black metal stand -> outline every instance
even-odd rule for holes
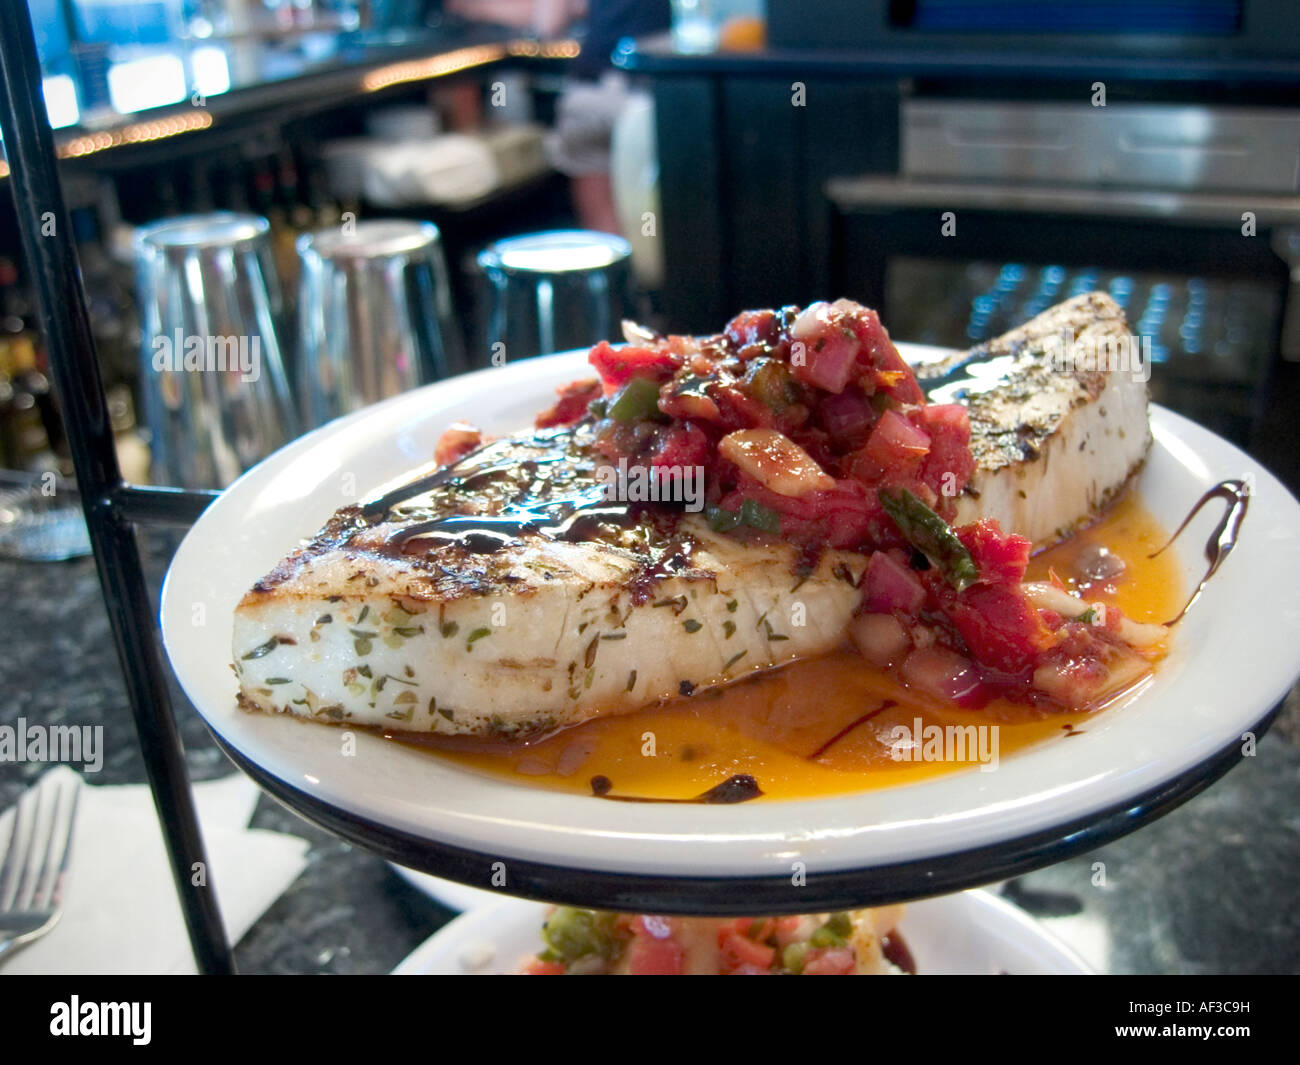
[[[40,323],[48,348],[53,381],[63,413],[97,568],[147,770],[192,948],[201,972],[233,973],[233,957],[215,901],[212,872],[207,862],[171,705],[135,534],[135,524],[191,522],[216,495],[128,486],[121,477],[98,362],[93,344],[74,240],[60,185],[28,5],[22,0],[0,2],[0,123],[13,186],[24,253],[36,279]]]

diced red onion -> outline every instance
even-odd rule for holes
[[[876,551],[870,559],[863,580],[866,610],[875,613],[887,613],[898,610],[914,617],[925,601],[926,589],[916,574],[885,551]]]
[[[887,469],[905,468],[922,460],[929,450],[931,442],[929,434],[895,411],[889,410],[883,414],[873,430],[866,446],[867,454]]]
[[[980,685],[980,677],[974,665],[965,657],[945,648],[936,646],[912,651],[904,661],[901,670],[902,677],[908,685],[945,700],[958,700],[972,693]]]
[[[825,397],[818,407],[818,416],[832,440],[838,444],[854,447],[860,446],[866,441],[877,416],[866,397],[857,389],[850,389],[839,394]]]

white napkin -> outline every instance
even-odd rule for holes
[[[470,201],[490,193],[500,182],[500,174],[492,151],[481,139],[467,135],[445,134],[426,142],[401,142],[384,145],[383,150],[368,155],[363,182],[366,199],[378,206],[393,207],[424,204],[453,204]]]
[[[0,961],[0,974],[193,974],[196,970],[148,786],[85,786],[81,790],[70,865],[65,883],[63,917],[49,933]],[[259,791],[248,777],[237,775],[196,785],[194,790],[209,866],[208,870],[231,943],[237,942],[304,869],[309,842],[293,836],[247,828]],[[0,841],[8,843],[14,812],[12,808],[0,815]],[[52,783],[56,774],[75,774],[62,765],[43,775],[40,784]]]

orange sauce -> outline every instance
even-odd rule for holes
[[[754,675],[740,681],[628,714],[589,721],[528,745],[473,751],[433,750],[432,754],[471,769],[550,789],[591,794],[591,779],[600,774],[612,783],[611,795],[666,799],[692,799],[735,774],[752,774],[767,798],[795,798],[834,795],[905,784],[989,762],[994,749],[988,732],[982,749],[973,742],[962,757],[950,746],[938,760],[896,759],[901,727],[922,742],[930,725],[997,725],[996,754],[999,760],[1038,743],[1065,742],[1101,710],[1061,712],[998,699],[975,711],[937,704],[906,689],[851,650],[843,649]],[[1135,620],[1166,622],[1181,609],[1182,584],[1172,550],[1149,560],[1166,535],[1135,494],[1129,493],[1092,527],[1031,559],[1027,579],[1046,580],[1051,569],[1089,600],[1111,602]],[[1125,574],[1113,584],[1079,585],[1073,578],[1076,556],[1093,543],[1103,545],[1126,562]],[[816,757],[811,757],[843,730],[845,734]],[[853,724],[874,710],[871,720]]]

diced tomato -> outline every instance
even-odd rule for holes
[[[627,959],[630,973],[634,975],[682,975],[684,964],[684,950],[676,939],[677,925],[673,919],[658,916],[638,915],[632,918],[629,927],[633,937],[628,949]]]
[[[775,919],[776,926],[775,935],[778,946],[783,948],[798,938],[800,928],[802,924],[802,918],[795,916],[786,916]]]
[[[931,439],[927,432],[894,410],[887,410],[876,424],[866,445],[866,454],[887,471],[910,471],[918,468],[925,459],[930,449]]]
[[[726,933],[720,942],[721,966],[724,973],[736,973],[742,966],[752,966],[763,971],[769,970],[775,958],[776,952],[775,948],[749,938],[737,932]]]
[[[435,446],[434,459],[437,464],[445,466],[457,461],[479,446],[483,441],[483,435],[481,431],[465,422],[455,422],[442,433]]]
[[[716,934],[719,947],[728,936],[733,934],[746,935],[753,922],[753,918],[736,918],[719,922],[716,928]]]
[[[970,426],[967,408],[959,404],[925,405],[916,413],[931,438],[930,451],[924,462],[920,477],[943,500],[953,499],[965,488],[975,470],[975,460],[970,450]],[[944,509],[951,510],[953,503]]]
[[[626,346],[616,349],[606,341],[601,341],[592,348],[589,354],[589,362],[599,371],[607,394],[621,387],[634,377],[648,377],[658,380],[666,380],[682,363],[682,356],[664,347],[646,348]]]
[[[803,975],[853,975],[856,970],[856,955],[852,948],[846,947],[827,947],[808,950],[802,971]]]
[[[842,463],[842,470],[845,476],[853,479],[865,485],[875,485],[881,480],[885,472],[885,468],[869,454],[865,446],[847,457]]]
[[[779,322],[776,314],[772,309],[741,312],[729,322],[724,331],[727,340],[739,350],[755,345],[770,344],[777,340],[779,332]]]
[[[660,432],[656,449],[651,459],[652,467],[670,467],[703,466],[708,462],[712,448],[709,436],[699,427],[690,421],[669,426]]]
[[[535,959],[526,966],[524,975],[564,975],[566,971],[565,964],[558,962],[551,962]]]
[[[752,499],[779,514],[781,535],[792,542],[811,545],[816,544],[835,549],[852,549],[866,544],[897,543],[897,534],[890,532],[891,526],[873,491],[854,480],[837,480],[834,487],[823,491],[813,491],[799,497],[782,496],[748,478],[742,478],[736,489],[722,498],[719,505],[728,510],[737,510],[746,499]]]
[[[878,390],[884,391],[902,403],[916,405],[923,404],[925,399],[913,373],[901,356],[875,310],[864,308],[848,318],[859,341],[859,366],[868,372]]]
[[[682,975],[684,971],[684,952],[682,946],[674,939],[659,939],[644,935],[637,935],[629,946],[627,955],[629,971],[632,975]]]
[[[557,389],[558,400],[555,404],[538,415],[534,424],[538,429],[571,424],[587,414],[589,404],[603,394],[603,389],[600,381],[596,379],[585,379],[572,382]]]
[[[1032,547],[1031,541],[1021,535],[1003,533],[997,520],[985,518],[955,529],[956,534],[970,553],[980,572],[980,579],[987,584],[1018,584],[1023,580]]]
[[[975,659],[980,663],[1009,674],[1019,673],[1031,666],[1038,655],[1052,645],[1052,634],[1041,618],[1038,611],[1018,587],[1004,584],[971,586],[958,596],[949,588],[935,584],[932,589],[944,614],[956,628]]]
[[[728,938],[734,934],[757,942],[765,942],[775,935],[781,926],[781,922],[793,920],[797,926],[799,918],[759,918],[743,917],[719,923],[717,927],[717,938],[720,948]]]

